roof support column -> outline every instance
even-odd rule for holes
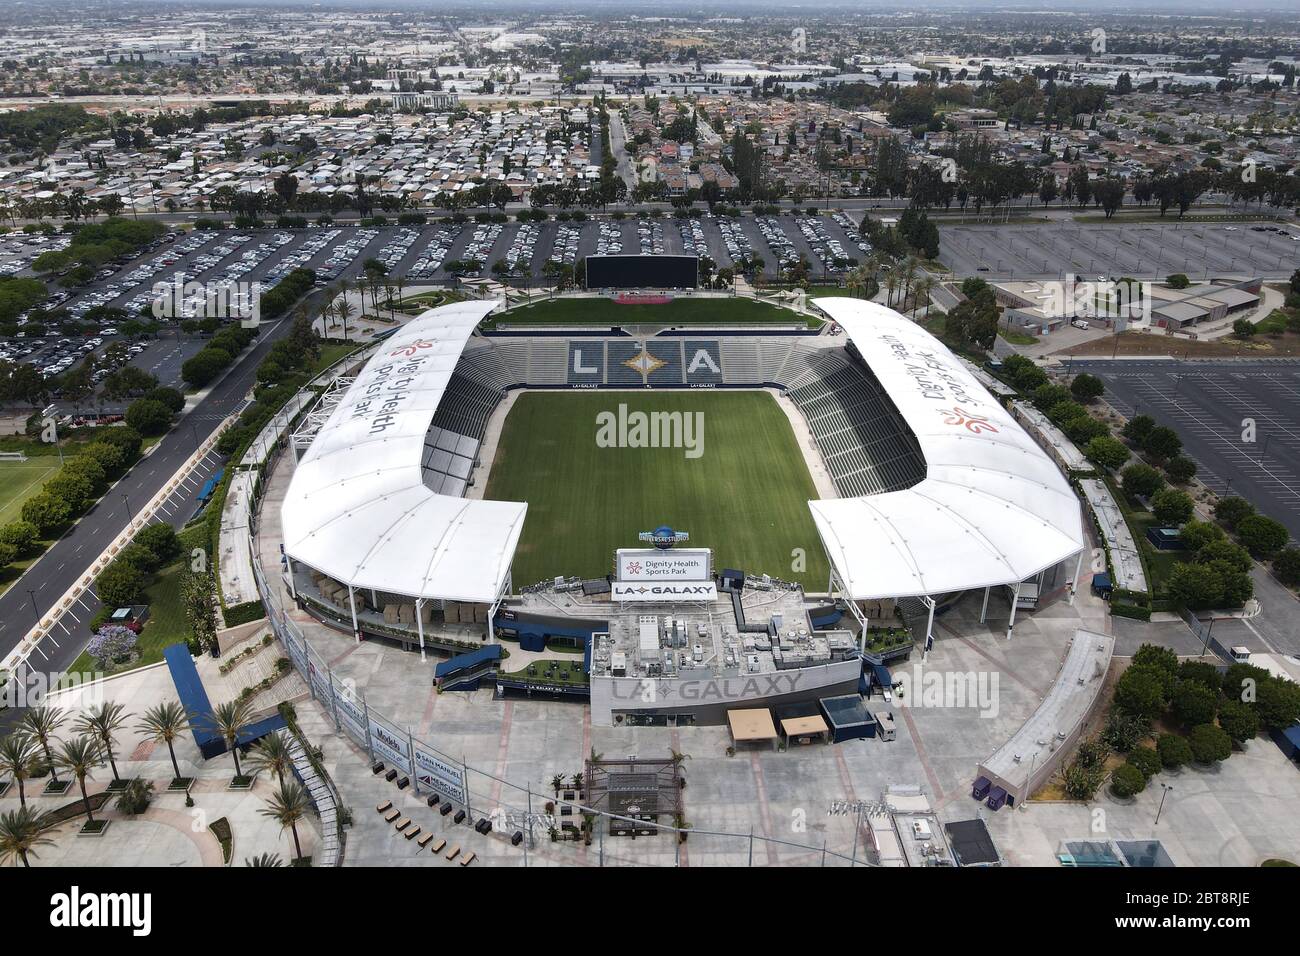
[[[985,586],[982,607],[980,614],[979,622],[982,624],[986,622],[988,604],[991,587]]]
[[[294,577],[294,567],[292,558],[285,554],[285,558],[287,570],[287,581],[292,599],[297,603],[296,583]]]
[[[354,589],[349,583],[348,587],[349,601],[352,623],[354,631],[354,637],[357,643],[360,643],[361,638],[356,610],[355,595]]]
[[[417,598],[415,608],[415,615],[420,648],[421,660],[423,663],[426,659],[426,653],[422,620],[422,610],[424,598]]]
[[[1007,641],[1011,639],[1017,611],[1021,588],[1021,582],[1017,581],[1014,587],[1012,601],[1011,612],[1007,632]]]
[[[926,634],[922,658],[923,662],[927,660],[930,647],[932,643],[934,618],[936,603],[932,597],[927,595],[922,597],[922,600],[926,605],[928,609],[928,616]]]
[[[1080,550],[1077,558],[1075,575],[1072,583],[1069,604],[1072,606],[1079,588],[1080,583],[1084,551]]]

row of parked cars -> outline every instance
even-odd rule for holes
[[[783,269],[793,265],[799,261],[799,254],[793,242],[785,232],[779,220],[775,216],[756,217],[756,223],[764,240],[778,260],[779,265]]]
[[[663,255],[665,250],[663,225],[658,221],[643,219],[638,221],[638,236],[641,255]]]
[[[549,260],[572,266],[576,264],[582,232],[581,228],[567,223],[561,223],[557,230]]]
[[[614,255],[621,254],[623,248],[621,231],[616,223],[608,221],[600,221],[599,226],[596,253],[600,255]]]
[[[735,263],[742,264],[750,262],[755,258],[751,241],[743,230],[739,221],[725,218],[717,220],[724,245],[730,257]]]
[[[813,252],[819,259],[826,270],[838,268],[847,263],[848,256],[841,242],[830,234],[823,220],[817,217],[800,217],[797,221],[798,228]]]
[[[431,279],[441,268],[448,255],[453,244],[462,232],[462,226],[438,226],[420,255],[412,265],[407,274],[411,279]]]
[[[530,270],[540,233],[540,229],[536,224],[526,223],[521,225],[504,257],[507,264],[512,271],[526,271]]]
[[[379,234],[379,229],[365,227],[357,230],[352,236],[341,242],[330,252],[329,257],[316,272],[319,280],[328,282],[338,278]]]
[[[48,251],[61,251],[69,245],[71,237],[63,234],[25,233],[18,233],[0,238],[0,276],[12,276],[28,268],[37,257]]]

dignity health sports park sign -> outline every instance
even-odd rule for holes
[[[675,549],[670,551],[655,549],[616,549],[616,578],[618,582],[708,583],[711,578],[711,550],[706,548],[693,549]]]

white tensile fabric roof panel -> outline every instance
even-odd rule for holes
[[[1027,433],[947,348],[916,323],[881,305],[858,299],[830,297],[813,301],[844,330],[913,432],[926,463],[926,478],[911,488],[877,495],[810,502],[815,524],[848,596],[856,600],[926,595],[1019,582],[1078,553],[1085,547],[1080,504],[1065,476]]]
[[[287,555],[346,584],[406,595],[490,603],[501,593],[524,522],[527,504],[467,499],[439,495],[423,484],[421,463],[426,434],[469,337],[478,323],[498,305],[495,301],[473,301],[437,307],[410,322],[383,344],[361,371],[297,465],[282,510],[283,536]]]

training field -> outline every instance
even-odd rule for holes
[[[694,391],[684,392],[529,392],[520,396],[507,417],[486,490],[488,499],[528,501],[529,509],[512,570],[516,589],[559,574],[598,578],[611,572],[615,548],[648,546],[638,542],[637,534],[665,524],[690,534],[689,545],[713,548],[715,568],[733,567],[801,582],[808,590],[825,591],[829,569],[806,502],[818,496],[785,415],[767,392]],[[598,447],[597,416],[603,412],[617,413],[620,402],[630,411],[703,413],[703,439],[699,458],[688,459],[683,448]],[[793,571],[791,551],[801,547],[807,556],[804,572]]]
[[[24,462],[10,461],[0,461],[0,527],[21,517],[21,509],[24,502],[38,492],[47,480],[53,477],[59,466],[58,456],[41,456],[31,458]]]

